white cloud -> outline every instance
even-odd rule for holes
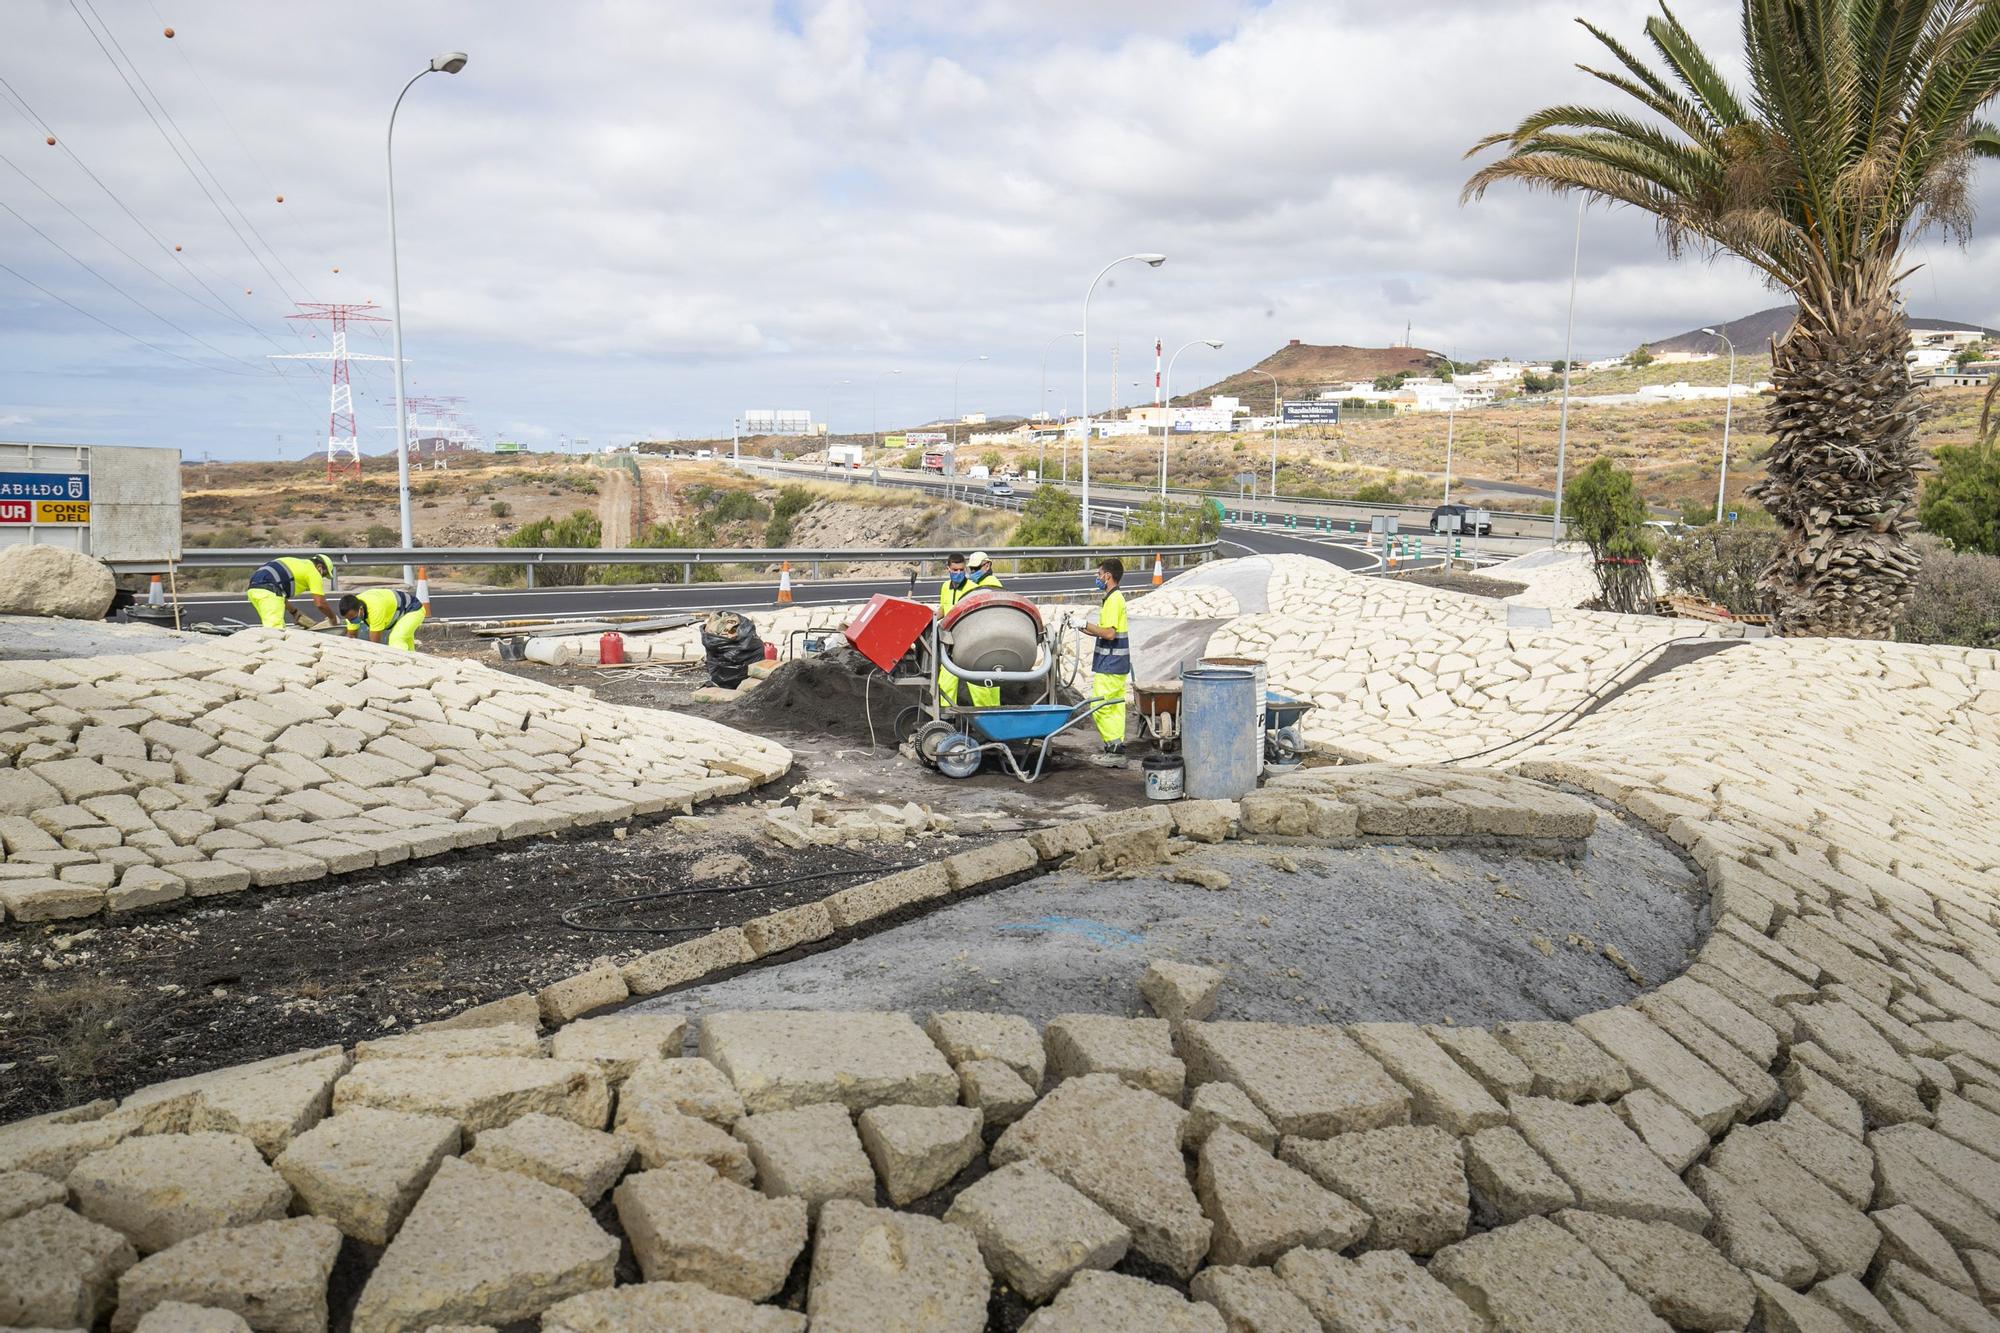
[[[265,353],[298,346],[282,299],[388,300],[380,137],[390,101],[433,50],[464,47],[467,70],[421,80],[405,100],[396,135],[401,256],[412,391],[465,394],[473,417],[514,438],[719,433],[746,406],[807,406],[844,429],[866,428],[877,383],[884,425],[948,411],[953,366],[979,351],[992,358],[963,372],[961,407],[1002,412],[1034,407],[1047,338],[1076,326],[1083,287],[1099,263],[1134,249],[1168,251],[1164,269],[1114,273],[1092,305],[1092,364],[1105,377],[1113,340],[1128,371],[1149,360],[1153,338],[1223,337],[1232,368],[1285,341],[1380,343],[1402,334],[1461,356],[1558,353],[1568,295],[1572,205],[1508,189],[1461,208],[1465,147],[1548,101],[1603,97],[1572,62],[1595,57],[1568,4],[1245,0],[980,0],[950,8],[893,0],[714,5],[597,0],[554,6],[363,1],[332,23],[310,7],[159,0],[178,34],[166,42],[144,5],[96,5],[194,145],[286,263],[274,280],[246,255],[63,3],[16,7],[13,45],[38,57],[6,74],[62,136],[254,331],[163,287],[0,168],[0,195],[152,308],[238,357],[208,374],[130,344],[0,273],[0,411],[62,435],[244,454],[292,453],[325,431],[324,384],[260,379]],[[1576,345],[1596,354],[1775,302],[1739,263],[1665,260],[1644,217],[1594,210],[1586,223]],[[68,159],[0,107],[0,150],[139,259],[208,300]],[[132,306],[0,215],[0,260],[121,328],[211,364],[218,359]],[[1969,252],[1929,250],[1910,297],[1922,312],[2000,322],[2000,250],[1983,240]],[[381,448],[390,377],[380,364],[356,368],[363,436]],[[1735,8],[1702,0],[1678,12],[1718,49],[1734,45]],[[1592,18],[1634,40],[1650,5],[1606,0]],[[1076,347],[1051,352],[1052,399],[1076,399]],[[1980,198],[2000,204],[2000,174],[1987,172]]]

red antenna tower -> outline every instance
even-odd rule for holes
[[[302,312],[287,318],[330,322],[332,346],[330,352],[274,355],[269,359],[294,359],[332,362],[327,452],[327,475],[329,482],[342,473],[358,476],[361,471],[361,454],[355,420],[349,365],[351,361],[391,361],[393,357],[367,354],[350,354],[347,343],[347,322],[388,322],[384,317],[370,313],[378,308],[372,303],[298,303]]]

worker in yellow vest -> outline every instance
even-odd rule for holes
[[[966,567],[966,556],[962,553],[953,552],[948,556],[946,576],[940,585],[938,596],[938,614],[940,618],[950,611],[964,593],[970,580]],[[940,667],[937,680],[940,707],[956,706],[958,698],[958,678]]]
[[[379,587],[344,596],[340,603],[341,618],[346,622],[346,632],[349,637],[365,632],[370,642],[386,642],[393,648],[409,652],[415,652],[415,634],[427,616],[427,607],[412,594],[402,589]]]
[[[1102,743],[1102,753],[1092,757],[1092,762],[1107,767],[1125,768],[1126,696],[1131,669],[1129,626],[1125,600],[1119,588],[1124,572],[1122,561],[1115,557],[1106,557],[1098,566],[1096,587],[1105,594],[1097,619],[1083,626],[1082,632],[1096,639],[1092,662],[1092,699],[1108,700],[1092,716]]]
[[[967,561],[967,578],[952,600],[955,605],[981,592],[1001,589],[1003,585],[993,571],[993,562],[985,551],[974,551]],[[971,705],[977,707],[997,707],[1001,700],[1001,688],[997,685],[983,686],[969,683],[966,687]],[[953,677],[954,695],[957,681]]]
[[[307,558],[283,556],[271,560],[253,571],[245,593],[264,628],[282,628],[289,603],[294,597],[309,596],[326,621],[333,622],[337,617],[326,599],[327,585],[334,573],[331,559],[321,553]],[[292,614],[301,627],[309,625],[302,612],[294,610]]]

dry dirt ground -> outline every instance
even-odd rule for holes
[[[796,750],[795,769],[777,784],[698,811],[698,826],[661,817],[453,853],[432,860],[142,914],[110,928],[60,925],[11,930],[0,938],[0,1122],[101,1096],[119,1096],[151,1082],[309,1046],[397,1031],[573,974],[606,954],[632,954],[829,894],[856,882],[1029,827],[1141,802],[1139,770],[1110,776],[1081,762],[1081,751],[1035,787],[992,773],[956,784],[882,749],[871,754],[865,735],[788,734],[761,727]],[[766,803],[785,800],[803,783],[833,806],[914,801],[954,817],[960,830],[902,844],[788,850],[760,833]],[[650,669],[618,673],[509,664],[526,677],[592,687],[608,702],[728,715],[687,701],[699,678]],[[589,905],[645,893],[673,895],[635,904]]]

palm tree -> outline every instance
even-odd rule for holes
[[[1785,530],[1781,547],[1759,580],[1785,633],[1886,637],[1910,591],[1920,562],[1909,540],[1920,455],[1914,441],[1920,408],[1903,360],[1908,342],[1899,291],[1911,239],[1932,228],[1963,244],[1971,230],[1968,179],[1975,158],[2000,156],[2000,132],[1978,115],[2000,91],[2000,0],[1742,0],[1748,94],[1740,96],[1665,4],[1644,31],[1664,70],[1657,71],[1595,25],[1578,20],[1609,50],[1619,69],[1582,68],[1646,110],[1551,106],[1475,146],[1467,157],[1501,144],[1507,151],[1469,179],[1466,200],[1504,180],[1626,204],[1653,214],[1670,256],[1693,250],[1737,255],[1797,301],[1798,320],[1773,349],[1772,449],[1767,476],[1751,489]]]

